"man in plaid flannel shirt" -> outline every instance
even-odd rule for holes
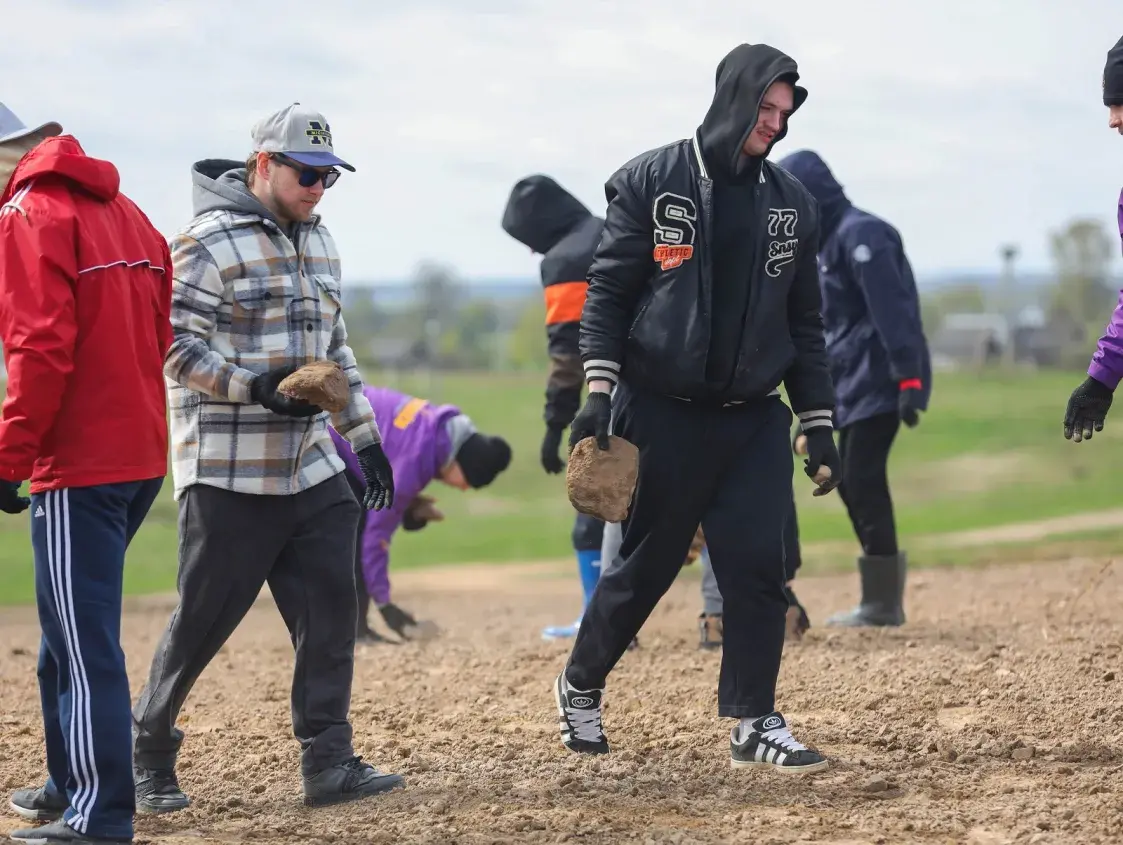
[[[174,722],[192,686],[249,609],[267,582],[296,648],[291,708],[294,733],[301,743],[304,803],[316,805],[359,799],[402,785],[400,776],[382,774],[354,754],[349,714],[357,615],[353,563],[359,508],[328,430],[329,415],[317,406],[276,393],[278,382],[301,365],[326,358],[338,363],[350,379],[352,403],[329,420],[357,454],[366,483],[363,504],[375,510],[393,506],[393,478],[347,336],[341,311],[340,264],[333,239],[313,209],[348,164],[334,155],[329,124],[321,114],[295,103],[259,122],[253,129],[254,152],[248,161],[204,160],[193,166],[194,219],[172,239],[174,340],[165,363],[170,405],[174,488],[180,511],[179,603],[156,650],[147,683],[134,709],[134,774],[138,811],[167,812],[189,806],[175,774],[175,762],[184,735]]]

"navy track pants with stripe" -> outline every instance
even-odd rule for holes
[[[120,638],[125,551],[160,490],[163,478],[150,480],[52,491],[33,495],[31,507],[37,602],[42,635],[38,672],[45,733],[49,792],[66,795],[70,803],[63,818],[76,830],[91,837],[132,838],[135,797],[132,769],[131,707],[130,690]]]

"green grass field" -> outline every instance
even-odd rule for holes
[[[912,535],[952,532],[1123,506],[1123,497],[1113,458],[1119,455],[1123,429],[1110,425],[1089,444],[1075,445],[1062,439],[1061,422],[1067,397],[1082,376],[1079,372],[1034,374],[936,374],[932,408],[916,430],[902,429],[892,459],[891,474],[903,547]],[[510,469],[484,491],[464,493],[436,484],[430,487],[448,518],[412,535],[400,531],[394,542],[392,564],[395,569],[431,564],[521,561],[569,557],[572,516],[561,476],[546,476],[538,463],[544,376],[537,374],[446,374],[439,377],[435,400],[459,404],[484,431],[504,434],[511,443],[515,454]],[[176,511],[169,474],[163,494],[129,551],[125,585],[130,594],[174,590],[176,565]],[[33,601],[33,580],[27,516],[0,518],[0,604]],[[852,533],[838,497],[812,498],[810,482],[798,468],[795,476],[803,541],[852,541]],[[928,563],[953,564],[993,559],[998,552],[984,548],[928,554]],[[1123,532],[1105,531],[1083,541],[1080,547],[1101,552],[1123,548]],[[805,557],[807,570],[846,565],[854,552]],[[425,380],[405,378],[395,386],[425,396]],[[914,563],[925,564],[924,558],[913,554]]]

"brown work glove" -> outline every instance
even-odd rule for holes
[[[697,560],[705,546],[705,539],[702,527],[699,526],[691,542],[684,565],[691,565]]]

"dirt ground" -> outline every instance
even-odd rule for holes
[[[394,579],[397,601],[444,626],[443,635],[432,642],[363,648],[358,652],[353,701],[357,748],[369,761],[406,776],[406,789],[354,805],[307,811],[300,802],[298,751],[289,723],[290,642],[267,592],[187,699],[180,723],[187,733],[179,776],[195,804],[179,814],[137,818],[137,840],[158,843],[244,842],[501,843],[953,843],[1102,843],[1123,841],[1123,572],[1106,559],[970,570],[915,571],[907,589],[909,623],[898,631],[828,631],[821,622],[856,598],[856,577],[801,577],[796,587],[815,625],[804,642],[785,649],[778,701],[799,738],[830,756],[830,770],[804,778],[729,767],[728,721],[716,718],[716,677],[721,654],[698,651],[695,626],[699,605],[697,571],[686,571],[641,632],[641,649],[626,654],[609,680],[605,723],[614,750],[607,758],[583,758],[565,751],[558,738],[551,683],[564,662],[568,644],[541,642],[540,627],[569,620],[577,606],[577,572],[551,567],[476,567],[401,574]],[[0,617],[0,785],[10,790],[42,781],[43,753],[34,666],[39,634],[33,610],[3,610]],[[173,600],[133,602],[124,620],[125,646],[135,695]],[[0,816],[0,833],[20,825],[11,814]]]

